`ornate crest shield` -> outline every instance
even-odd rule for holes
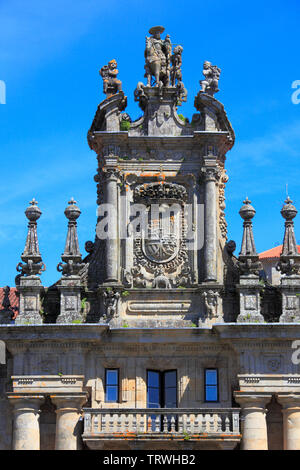
[[[179,239],[174,234],[170,233],[165,233],[159,228],[149,230],[149,234],[148,238],[142,237],[142,249],[145,256],[151,261],[157,263],[166,263],[175,258],[178,253],[179,249]]]

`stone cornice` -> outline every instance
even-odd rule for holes
[[[208,139],[214,145],[218,146],[219,151],[223,154],[230,150],[233,144],[230,140],[230,134],[226,131],[194,131],[193,135],[171,136],[149,136],[145,135],[141,136],[131,136],[125,131],[116,132],[96,131],[93,134],[93,138],[100,146],[109,145],[129,146],[129,148],[132,146],[147,147],[150,143],[157,147],[173,145],[179,146],[183,149],[194,148],[207,144]]]
[[[41,341],[48,340],[52,342],[72,342],[83,343],[88,342],[103,341],[108,333],[110,338],[114,337],[119,339],[121,337],[123,341],[130,342],[132,338],[144,338],[149,340],[151,337],[154,343],[158,340],[167,339],[169,343],[180,338],[182,344],[186,340],[190,341],[199,337],[210,339],[215,341],[217,333],[218,339],[226,343],[228,339],[238,341],[261,342],[268,340],[275,342],[276,340],[289,341],[296,339],[300,339],[300,324],[268,323],[269,324],[246,323],[241,324],[235,323],[218,323],[211,326],[198,327],[160,328],[120,328],[110,328],[109,324],[92,323],[87,324],[52,324],[30,325],[0,325],[0,339],[13,344],[20,338],[25,341]],[[19,345],[24,348],[24,343]]]
[[[263,343],[267,340],[274,342],[277,340],[281,340],[286,342],[295,340],[296,339],[300,339],[300,324],[290,323],[268,323],[264,324],[250,323],[245,323],[241,324],[237,323],[226,323],[222,324],[221,323],[213,325],[213,328],[220,338],[221,339],[235,340],[237,343],[246,340]]]

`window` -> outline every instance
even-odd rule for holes
[[[175,370],[160,372],[161,371],[147,370],[147,408],[177,408],[177,373]]]
[[[162,371],[148,370],[147,373],[147,408],[177,408],[177,370]],[[152,429],[153,431],[157,429],[157,419],[159,416],[159,425],[162,431],[164,419],[164,414],[158,415],[151,415],[152,425]],[[171,420],[170,416],[167,416],[168,428],[170,431],[171,427]]]
[[[120,401],[119,400],[119,370],[117,369],[105,369],[105,401],[111,403]]]
[[[208,402],[218,402],[218,371],[219,370],[210,368],[211,369],[205,369],[205,401]]]

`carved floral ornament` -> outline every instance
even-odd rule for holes
[[[217,166],[214,166],[210,167],[206,167],[202,168],[201,172],[202,178],[203,178],[205,182],[214,181],[218,181],[221,176],[221,171]]]
[[[141,199],[148,201],[161,199],[165,200],[186,201],[187,199],[187,192],[184,186],[178,184],[172,183],[150,183],[137,186],[134,192],[134,196],[136,200]]]
[[[223,238],[227,239],[227,223],[225,217],[225,210],[226,206],[225,201],[225,186],[229,179],[228,175],[226,174],[226,170],[224,170],[220,179],[219,186],[219,207],[220,211],[219,218],[219,223],[221,234]]]
[[[107,179],[105,180],[118,181],[119,179],[121,174],[119,168],[108,168],[103,171],[103,178]]]

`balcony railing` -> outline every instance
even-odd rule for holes
[[[239,414],[240,410],[238,408],[214,409],[171,409],[164,408],[148,409],[106,409],[84,409],[84,431],[83,438],[96,438],[105,439],[124,436],[128,439],[164,437],[183,438],[187,439],[192,438],[196,439],[201,437],[236,436],[240,435],[239,426]]]

